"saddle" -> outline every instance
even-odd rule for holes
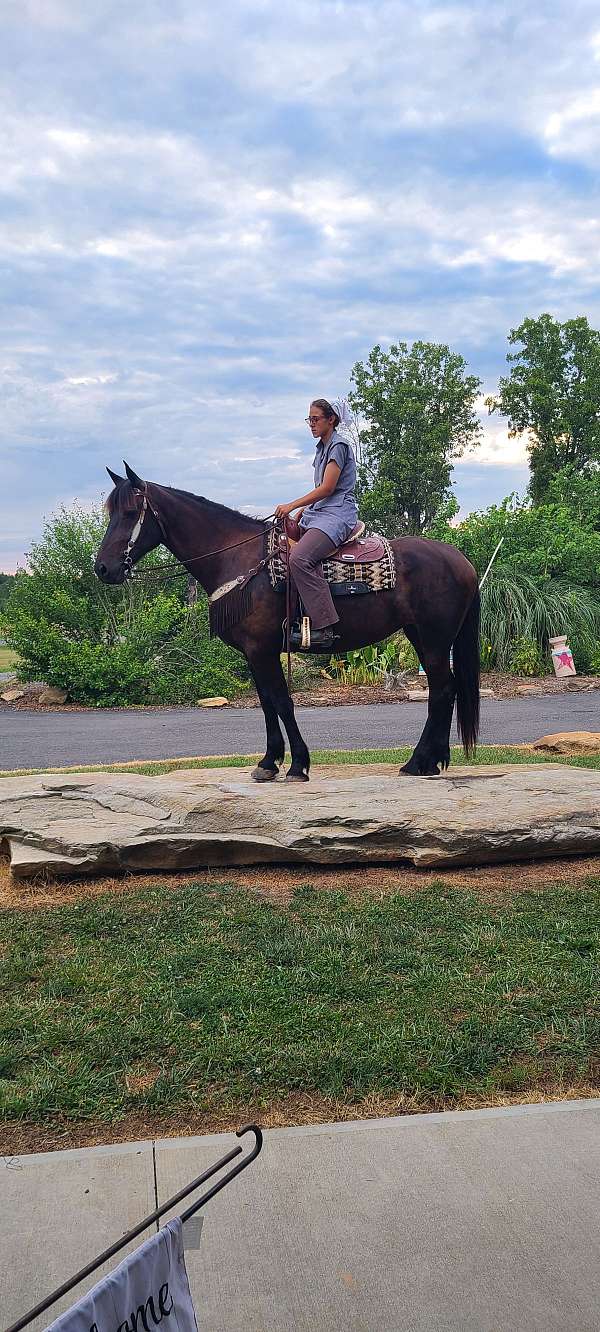
[[[395,587],[396,571],[393,550],[387,538],[376,535],[364,535],[365,525],[359,521],[347,540],[322,561],[323,574],[333,596],[340,597],[383,591]],[[284,530],[275,525],[270,527],[267,542],[267,566],[272,587],[280,592],[286,590],[287,552],[304,534],[296,521],[287,517]]]
[[[367,564],[382,559],[386,553],[383,539],[376,535],[363,537],[365,530],[365,524],[359,520],[349,537],[343,543],[327,556],[327,563],[341,561],[353,564]],[[287,517],[284,522],[284,530],[279,533],[279,549],[281,554],[284,558],[286,541],[291,546],[297,543],[303,532],[296,520]]]

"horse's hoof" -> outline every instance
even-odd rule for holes
[[[288,773],[285,779],[286,783],[289,782],[303,783],[309,781],[309,775],[302,773]]]
[[[251,772],[251,778],[257,783],[270,782],[276,780],[279,774],[278,769],[272,770],[256,766]]]
[[[439,768],[436,767],[430,771],[424,772],[413,767],[411,767],[410,762],[399,770],[399,775],[407,777],[418,777],[435,778],[440,776]]]

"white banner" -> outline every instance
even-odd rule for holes
[[[74,1306],[49,1325],[45,1332],[153,1332],[163,1324],[162,1332],[198,1332],[185,1264],[181,1221],[176,1217],[129,1256],[108,1276],[104,1278]]]

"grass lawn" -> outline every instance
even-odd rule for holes
[[[268,868],[282,883],[274,897],[224,871],[130,881],[125,892],[116,883],[57,898],[49,886],[6,902],[0,913],[0,1151],[25,1151],[95,1141],[227,1128],[253,1117],[264,1123],[289,1123],[456,1107],[600,1092],[600,875],[563,864],[539,870],[535,889],[524,886],[517,868],[495,867],[492,889],[477,891],[479,873],[465,871],[467,883],[371,867],[363,893],[354,892],[351,873],[338,872],[339,891],[321,886],[309,867],[302,885],[297,872]],[[319,753],[314,764],[404,762],[409,749]],[[128,765],[133,771],[155,774],[183,767],[242,767],[256,760],[236,757]],[[478,763],[548,761],[525,747],[482,747]],[[554,760],[600,769],[599,755]]]
[[[59,769],[55,768],[12,770],[0,770],[0,777],[23,775],[38,772],[68,771],[79,772],[95,771],[124,772],[130,771],[150,775],[156,775],[184,769],[253,767],[261,754],[174,759],[161,761],[122,763],[111,765],[93,765]],[[588,768],[600,768],[600,753],[573,756],[542,754],[526,746],[480,746],[472,758],[466,759],[461,746],[453,746],[452,751],[452,766],[460,765],[516,763],[560,763]],[[355,750],[314,750],[311,754],[312,767],[334,764],[351,765],[367,765],[377,763],[404,764],[413,752],[413,747],[407,746],[389,749]],[[290,757],[287,753],[284,768],[289,767]]]
[[[0,646],[0,671],[5,672],[16,668],[19,661],[18,655],[10,649],[5,647]]]
[[[20,1120],[29,1125],[90,1121],[125,1126],[128,1115],[174,1122],[191,1115],[195,1130],[236,1122],[300,1095],[321,1099],[325,1120],[351,1108],[354,1114],[437,1108],[570,1089],[600,1087],[600,877],[590,877],[574,889],[550,880],[546,889],[481,895],[435,882],[422,891],[357,897],[300,886],[285,905],[224,882],[189,881],[167,886],[158,878],[124,895],[106,894],[37,910],[20,907],[0,912],[2,968],[0,1027],[0,1107],[5,1124]]]

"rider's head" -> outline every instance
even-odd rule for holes
[[[328,401],[324,399],[316,399],[311,402],[309,410],[308,421],[314,438],[320,438],[335,428],[339,423],[340,418]]]

